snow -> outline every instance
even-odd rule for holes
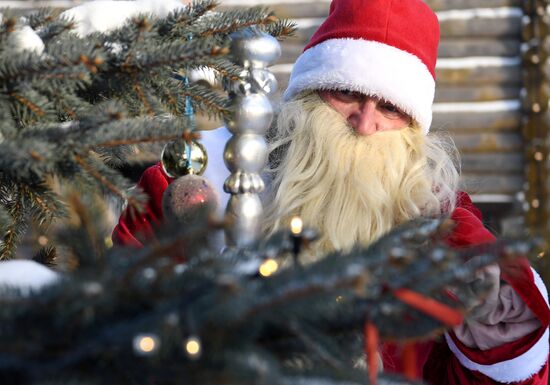
[[[11,1],[7,0],[2,0],[0,3],[1,6],[7,8],[30,8],[35,9],[41,7],[66,8],[70,7],[76,4],[74,0],[41,0],[27,1],[15,0]]]
[[[113,30],[122,26],[129,19],[143,13],[151,13],[160,17],[165,17],[172,11],[179,9],[185,8],[186,4],[178,0],[148,0],[126,1],[119,1],[99,0],[80,5],[63,12],[61,16],[74,19],[77,23],[76,33],[82,37],[94,32],[105,32]]]
[[[19,289],[24,294],[28,295],[31,291],[35,291],[59,281],[60,274],[43,265],[31,260],[10,260],[0,262],[0,292],[6,289]]]
[[[45,46],[42,40],[30,26],[20,26],[22,27],[17,27],[15,31],[9,34],[8,41],[8,46],[15,52],[21,52],[25,50],[31,51],[40,54],[44,51]]]

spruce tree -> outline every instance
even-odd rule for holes
[[[223,79],[239,79],[243,69],[233,63],[228,51],[231,33],[253,26],[281,38],[292,32],[293,26],[261,8],[213,13],[216,1],[204,0],[160,19],[148,14],[135,17],[114,31],[79,37],[71,32],[75,24],[46,9],[22,19],[3,9],[0,30],[0,224],[3,236],[0,259],[11,259],[28,225],[46,226],[56,222],[51,238],[56,240],[33,257],[40,262],[53,263],[60,272],[54,282],[38,291],[4,290],[0,302],[0,381],[7,384],[359,384],[374,380],[377,338],[412,340],[441,333],[443,329],[461,322],[464,310],[484,291],[480,286],[474,295],[467,283],[473,271],[502,257],[509,258],[528,251],[529,243],[518,242],[454,251],[440,241],[452,224],[446,219],[419,219],[397,228],[368,248],[357,248],[348,253],[334,253],[309,266],[300,265],[298,250],[315,241],[315,232],[308,228],[298,239],[286,229],[247,248],[228,248],[218,254],[207,244],[194,242],[224,227],[203,215],[187,226],[166,226],[159,239],[138,250],[107,246],[104,241],[102,201],[111,194],[138,208],[145,198],[117,170],[134,144],[168,141],[180,137],[189,123],[184,100],[191,97],[195,111],[222,118],[232,114],[224,94],[201,85],[182,86],[181,79],[190,68],[210,67]],[[30,31],[40,38],[32,50],[16,50],[13,35]],[[381,374],[380,384],[413,384],[417,381]],[[355,364],[363,362],[368,351],[369,375]],[[453,286],[456,296],[449,296],[448,288]]]

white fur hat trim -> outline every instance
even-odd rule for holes
[[[380,97],[394,104],[408,114],[418,123],[425,134],[429,132],[432,119],[432,107],[435,90],[435,81],[427,67],[417,56],[389,45],[374,41],[344,38],[326,40],[314,46],[303,52],[294,65],[290,78],[288,87],[283,96],[284,100],[288,100],[305,90],[339,89],[355,91]]]

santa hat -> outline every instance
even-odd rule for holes
[[[424,133],[428,133],[432,119],[432,106],[435,89],[435,67],[439,38],[439,25],[436,15],[422,0],[332,0],[329,16],[316,32],[294,65],[290,78],[288,87],[283,96],[284,100],[288,100],[305,90],[335,89],[357,91],[365,94],[377,96],[394,104],[413,118],[420,126]]]

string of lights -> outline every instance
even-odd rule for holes
[[[548,109],[550,85],[549,81],[550,73],[546,73],[545,69],[548,65],[548,56],[545,47],[549,34],[550,16],[548,12],[550,1],[546,0],[525,0],[523,4],[524,16],[522,22],[522,56],[524,88],[522,94],[524,114],[522,122],[522,130],[524,142],[524,151],[526,184],[525,193],[526,223],[532,235],[543,237],[548,247],[550,239],[549,192],[548,184],[550,180],[548,171],[549,157],[548,143],[550,130],[550,121],[548,115]],[[544,248],[539,254],[540,259],[545,255]]]

